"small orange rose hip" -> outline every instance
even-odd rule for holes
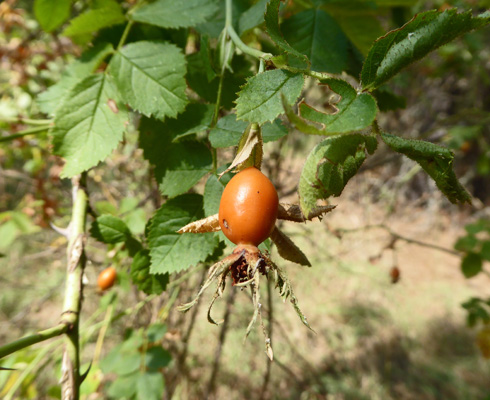
[[[235,244],[249,244],[257,246],[270,236],[274,228],[277,216],[279,202],[277,192],[274,186],[268,178],[258,169],[254,167],[250,167],[241,171],[232,178],[225,188],[221,198],[219,210],[219,223],[222,230],[226,237]]]
[[[100,273],[97,280],[97,283],[100,290],[106,290],[113,286],[115,282],[117,275],[117,273],[114,267],[109,267],[100,272]]]

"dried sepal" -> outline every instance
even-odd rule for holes
[[[313,331],[313,330],[307,321],[307,319],[299,307],[297,298],[295,296],[290,282],[285,271],[284,271],[276,265],[269,261],[273,267],[273,273],[268,275],[276,281],[276,286],[279,290],[281,296],[284,300],[289,299],[298,316],[306,327]]]
[[[206,279],[196,297],[191,302],[178,306],[177,309],[182,312],[186,312],[196,304],[202,294],[212,282],[216,278],[224,273],[227,273],[230,266],[239,259],[240,255],[232,254],[226,257],[222,260],[214,264],[209,270],[207,279]]]
[[[176,232],[180,234],[185,233],[197,233],[216,232],[221,230],[219,223],[218,213],[216,214],[197,221],[194,221],[186,225]]]
[[[263,143],[261,129],[258,124],[252,123],[247,127],[240,140],[238,147],[236,156],[229,167],[219,175],[219,179],[226,173],[234,169],[239,170],[254,166],[260,169],[263,155]]]
[[[283,258],[289,261],[302,265],[311,267],[311,264],[304,253],[298,248],[290,238],[276,227],[275,227],[270,237],[276,246],[278,250],[279,255]]]
[[[311,220],[316,217],[321,219],[323,215],[333,210],[337,206],[333,205],[317,206],[311,211],[307,217],[305,217],[301,210],[299,205],[295,204],[290,204],[280,203],[278,210],[278,219],[280,219],[295,222],[305,222]]]

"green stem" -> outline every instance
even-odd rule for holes
[[[68,328],[66,324],[62,323],[54,327],[44,330],[32,335],[22,338],[10,343],[0,347],[0,359],[22,349],[63,334],[67,332]]]
[[[73,179],[73,197],[74,201],[72,211],[72,218],[70,224],[70,239],[68,243],[67,254],[67,273],[64,304],[61,322],[68,326],[68,331],[66,335],[65,350],[62,362],[62,375],[61,379],[63,399],[78,400],[81,381],[80,372],[79,316],[81,308],[83,285],[82,280],[85,263],[84,247],[85,241],[85,229],[88,204],[88,197],[85,186],[86,176],[85,172],[79,177]]]
[[[234,29],[232,23],[232,0],[226,0],[226,13],[225,28],[230,37],[236,46],[244,53],[256,58],[268,59],[272,58],[272,54],[263,52],[257,49],[252,48],[248,46],[241,40],[239,36]]]
[[[54,121],[50,119],[32,119],[20,117],[1,117],[0,122],[14,123],[30,125],[37,126],[42,126],[49,125]]]
[[[26,136],[36,134],[42,133],[48,130],[50,126],[42,126],[38,127],[24,130],[19,132],[18,133],[3,137],[0,137],[0,143],[9,141]]]
[[[126,26],[124,31],[123,32],[123,33],[116,49],[116,50],[120,50],[126,41],[128,35],[134,22],[135,21],[130,20]]]

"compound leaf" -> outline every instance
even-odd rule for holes
[[[304,78],[302,74],[298,74],[283,70],[277,69],[264,72],[249,78],[243,87],[236,102],[237,119],[262,124],[268,121],[271,121],[284,112],[281,100],[281,93],[288,104],[294,104],[301,93],[304,82]]]
[[[149,231],[148,239],[150,247],[151,265],[150,269],[151,273],[170,273],[182,271],[204,260],[213,253],[218,244],[218,240],[213,233],[207,233],[197,234],[189,233],[177,234],[178,230],[192,221],[203,218],[203,200],[201,195],[195,194],[185,194],[168,201],[158,210],[152,219]]]
[[[154,41],[142,41],[128,44],[115,54],[109,65],[109,71],[114,77],[117,86],[120,92],[131,107],[147,116],[153,116],[162,119],[168,116],[174,118],[185,109],[188,100],[185,94],[186,84],[184,77],[186,73],[186,61],[181,49],[172,44]]]
[[[364,89],[372,90],[391,78],[406,66],[422,58],[433,50],[474,29],[478,29],[490,23],[490,10],[473,18],[471,11],[458,14],[456,9],[450,9],[443,12],[433,10],[418,14],[410,21],[401,28],[390,32],[376,41],[367,55],[361,74],[361,81]]]
[[[419,140],[407,139],[385,133],[381,133],[382,140],[393,150],[404,155],[418,163],[424,170],[435,182],[437,186],[452,203],[458,203],[462,204],[466,202],[471,203],[471,196],[459,182],[453,170],[452,166],[454,154],[448,149],[429,142]]]
[[[120,219],[116,217],[109,214],[99,216],[92,225],[90,230],[91,236],[100,241],[104,243],[112,244],[125,241],[131,237],[131,233],[129,229],[125,223]]]
[[[130,275],[133,282],[138,288],[140,290],[147,294],[160,294],[165,290],[169,280],[169,274],[151,274],[150,271],[151,260],[149,250],[143,249],[138,252],[134,257],[132,262]]]
[[[121,102],[114,84],[107,74],[95,74],[89,76],[76,85],[70,93],[69,98],[58,110],[54,121],[55,126],[52,132],[54,149],[54,154],[65,157],[66,163],[60,176],[64,177],[71,177],[93,167],[110,154],[120,141],[128,119],[128,115],[125,105]]]

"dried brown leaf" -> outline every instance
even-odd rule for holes
[[[241,170],[249,167],[254,166],[260,169],[263,153],[263,143],[261,129],[258,124],[250,124],[245,131],[240,140],[236,155],[233,161],[229,167],[219,175],[219,178],[228,172],[234,169]]]
[[[304,253],[299,249],[289,237],[282,232],[276,227],[275,227],[270,237],[277,247],[279,255],[286,260],[294,262],[298,264],[307,266],[311,266],[311,264]]]
[[[318,206],[311,211],[307,217],[304,216],[301,210],[299,205],[295,204],[288,204],[280,203],[278,211],[278,219],[296,222],[304,222],[308,220],[311,220],[316,217],[320,218],[325,214],[333,210],[336,206],[334,205]]]
[[[197,233],[216,232],[221,230],[219,223],[218,214],[216,214],[206,218],[196,221],[189,223],[176,232],[180,234],[185,233]]]

